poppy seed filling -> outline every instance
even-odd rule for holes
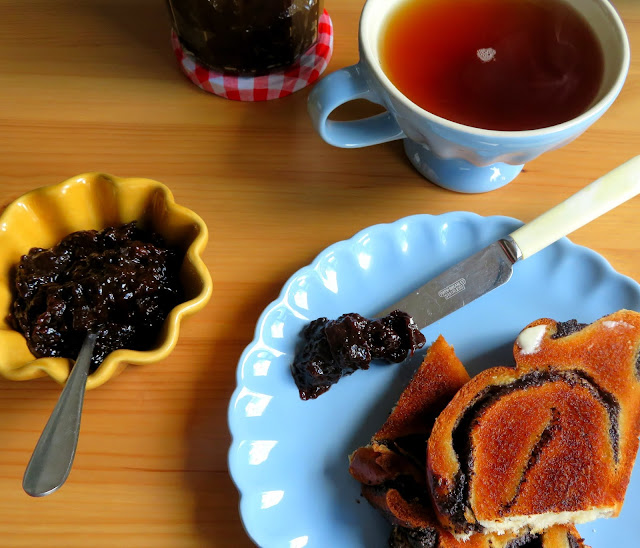
[[[452,432],[453,449],[458,459],[459,469],[454,478],[454,484],[449,493],[445,496],[435,494],[441,512],[449,516],[458,533],[482,532],[483,528],[479,523],[468,522],[464,512],[473,512],[469,506],[469,479],[473,473],[474,461],[473,449],[470,443],[472,431],[480,415],[502,397],[515,391],[538,387],[549,382],[563,382],[572,387],[579,386],[587,389],[592,396],[606,410],[609,421],[609,439],[613,452],[615,463],[619,461],[619,439],[618,428],[620,405],[612,394],[603,389],[588,375],[581,370],[559,371],[552,368],[542,371],[533,371],[506,385],[490,386],[479,393],[461,417]],[[534,448],[527,467],[527,471],[537,462],[540,453],[553,437],[556,429],[551,421],[551,427],[546,428],[541,438]],[[509,504],[515,504],[519,492]]]

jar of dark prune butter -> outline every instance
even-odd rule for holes
[[[167,0],[174,30],[182,46],[192,54],[205,67],[225,74],[258,76],[291,66],[318,40],[318,24],[323,11],[323,0]]]

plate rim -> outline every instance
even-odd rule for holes
[[[372,232],[388,231],[395,226],[409,223],[432,222],[445,219],[466,220],[485,222],[501,222],[514,223],[516,227],[525,224],[520,219],[503,215],[481,215],[472,211],[457,210],[436,214],[423,213],[408,215],[389,222],[376,223],[360,229],[351,236],[334,242],[319,251],[311,261],[294,271],[283,284],[277,296],[261,312],[256,322],[252,339],[243,349],[236,366],[236,385],[230,398],[227,410],[227,423],[231,437],[227,454],[227,465],[230,476],[239,496],[238,505],[239,514],[243,528],[250,540],[259,545],[258,541],[249,529],[243,509],[243,502],[249,491],[240,486],[233,472],[232,458],[243,440],[238,439],[234,428],[235,404],[243,386],[242,367],[248,356],[256,347],[266,320],[271,312],[283,303],[290,288],[299,277],[315,269],[328,254],[335,250],[356,242]],[[640,283],[629,276],[618,272],[604,256],[588,247],[574,242],[565,236],[551,244],[583,254],[606,271],[607,276],[614,275],[621,283],[625,282],[633,287],[640,299]]]

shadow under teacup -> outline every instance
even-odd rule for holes
[[[382,68],[382,38],[396,10],[404,4],[421,0],[367,0],[360,19],[359,36],[360,61],[355,65],[335,71],[316,84],[309,97],[308,108],[315,128],[325,141],[334,146],[346,148],[365,147],[403,138],[405,151],[410,161],[423,176],[442,187],[459,192],[474,193],[490,191],[509,183],[519,174],[526,162],[547,151],[561,147],[578,137],[608,109],[621,91],[628,72],[630,56],[629,42],[622,21],[608,0],[553,0],[559,2],[567,1],[589,26],[602,51],[602,76],[593,99],[582,112],[568,120],[541,128],[524,130],[484,129],[456,122],[421,108],[400,91]],[[340,105],[356,99],[364,99],[383,106],[386,112],[368,118],[346,122],[330,120],[328,115]],[[451,5],[461,0],[447,0]],[[422,0],[426,2],[442,0]]]

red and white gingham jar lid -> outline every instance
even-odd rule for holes
[[[284,97],[304,88],[317,80],[327,67],[333,51],[333,25],[326,8],[319,18],[318,29],[318,40],[292,66],[260,76],[234,76],[210,69],[198,63],[194,55],[181,45],[176,32],[172,30],[171,40],[175,55],[182,70],[191,81],[203,90],[231,100],[246,101],[263,101]]]

